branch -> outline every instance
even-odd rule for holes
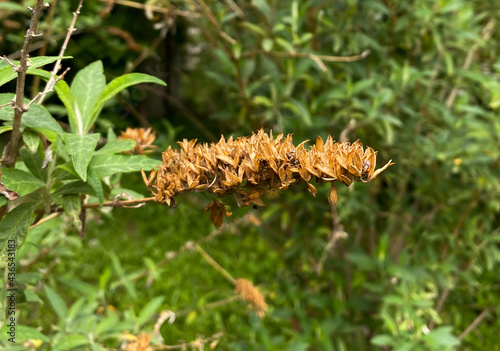
[[[60,51],[59,56],[64,56],[67,46],[71,36],[75,30],[75,26],[76,20],[80,12],[84,0],[80,0],[77,10],[73,14],[73,18]],[[38,104],[42,104],[46,94],[53,89],[54,85],[58,82],[56,81],[55,76],[60,69],[60,66],[62,59],[58,59],[54,65],[54,67],[51,72],[51,76],[39,100]]]
[[[458,337],[459,340],[463,340],[468,334],[476,328],[478,327],[478,326],[490,312],[492,308],[486,308],[481,314],[477,316],[475,320],[461,333]]]
[[[29,28],[27,31],[19,65],[14,69],[17,73],[16,94],[14,105],[13,107],[14,111],[13,126],[10,143],[7,146],[5,163],[7,167],[12,167],[15,163],[16,158],[19,145],[19,140],[21,136],[21,120],[22,116],[27,110],[27,106],[24,105],[24,96],[26,73],[29,66],[29,52],[33,37],[37,36],[35,33],[42,11],[46,5],[43,4],[43,0],[37,0],[36,6],[33,8],[29,8],[32,14]]]
[[[146,8],[154,12],[166,14],[170,14],[174,16],[189,17],[198,18],[202,17],[198,14],[193,12],[179,10],[175,8],[172,4],[169,4],[169,9],[157,6],[151,5],[147,5],[137,2],[125,0],[114,0],[114,4],[117,4],[129,7],[145,10]],[[109,0],[98,0],[102,2],[106,2]]]
[[[134,199],[133,200],[117,201],[118,200],[104,202],[102,205],[104,207],[129,207],[135,205],[141,205],[145,203],[152,202],[157,202],[157,201],[156,197],[148,197],[150,198]],[[85,209],[97,208],[101,207],[101,203],[92,203],[88,204],[83,204],[82,206],[82,210]],[[62,207],[58,207],[52,212],[62,212],[64,211]]]

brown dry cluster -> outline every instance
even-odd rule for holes
[[[131,153],[138,155],[142,155],[150,153],[157,147],[151,144],[154,142],[156,136],[154,132],[152,132],[151,128],[146,129],[144,128],[127,128],[126,130],[121,132],[121,136],[117,139],[130,139],[136,141],[136,144],[133,150],[126,152]]]
[[[312,194],[316,197],[317,191],[311,180],[331,183],[329,198],[330,203],[337,203],[336,180],[349,186],[355,179],[368,183],[393,163],[389,162],[382,168],[375,170],[376,162],[376,152],[368,146],[365,150],[360,142],[335,142],[330,135],[325,142],[318,136],[315,143],[308,150],[305,146],[307,140],[295,147],[292,142],[292,134],[284,137],[282,133],[273,139],[272,131],[268,134],[261,130],[250,137],[240,137],[233,140],[232,136],[227,140],[222,136],[218,143],[198,144],[194,140],[179,142],[181,148],[180,152],[169,147],[162,155],[163,164],[148,177],[143,173],[144,181],[156,197],[158,202],[171,206],[175,204],[174,197],[181,193],[192,191],[205,191],[223,197],[229,195],[235,195],[239,206],[265,206],[261,197],[267,191],[287,189],[291,184],[304,181]],[[214,200],[206,209],[211,211],[211,220],[217,227],[221,225],[224,217],[231,214],[220,201]]]
[[[262,294],[257,287],[254,286],[251,281],[243,278],[236,279],[235,292],[241,296],[244,300],[248,302],[261,318],[264,317],[268,309],[268,306]]]

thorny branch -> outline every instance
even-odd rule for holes
[[[60,51],[59,56],[64,56],[65,52],[71,36],[76,29],[75,26],[76,21],[81,9],[84,0],[80,0],[77,10],[73,14],[73,18],[62,46]],[[54,67],[51,72],[51,76],[42,94],[38,103],[42,104],[43,101],[46,94],[52,90],[54,86],[57,82],[55,76],[60,69],[60,66],[62,59],[58,59],[54,65]]]
[[[26,73],[29,66],[29,54],[32,41],[34,37],[39,36],[35,33],[43,8],[49,5],[44,5],[42,0],[37,0],[36,6],[30,9],[32,15],[29,28],[26,34],[20,61],[18,66],[15,66],[15,70],[17,74],[16,93],[15,101],[13,106],[14,112],[13,125],[10,143],[8,145],[5,150],[6,156],[3,162],[4,162],[7,167],[12,167],[15,163],[16,156],[17,156],[19,140],[21,136],[21,119],[23,114],[27,111],[27,107],[24,103],[24,96]],[[9,62],[9,61],[4,58],[5,61]]]

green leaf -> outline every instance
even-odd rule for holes
[[[138,155],[127,156],[123,155],[100,154],[93,157],[90,163],[90,167],[94,171],[96,176],[100,179],[117,173],[135,172],[144,169],[145,171],[149,171],[157,166],[161,165],[161,161]]]
[[[96,106],[98,100],[106,86],[106,82],[103,70],[103,66],[101,61],[95,61],[79,71],[73,80],[70,88],[72,105],[76,124],[71,126],[73,132],[80,135],[84,135],[90,128],[92,126],[91,117]]]
[[[8,189],[17,192],[20,196],[24,196],[46,185],[45,183],[31,174],[22,170],[18,169],[4,168],[2,171],[2,182]]]
[[[32,153],[26,148],[20,148],[20,154],[26,166],[33,175],[37,178],[43,181],[47,181],[47,174],[46,170],[42,169],[43,161],[44,154],[42,148],[40,148],[33,153]]]
[[[125,288],[131,297],[135,300],[137,299],[137,292],[135,287],[127,278],[121,264],[120,260],[116,254],[112,250],[109,254],[110,258],[111,259],[113,268],[118,276],[121,278],[121,282],[125,287]]]
[[[41,299],[37,293],[29,289],[25,289],[24,292],[25,297],[27,302],[34,302],[42,304],[44,304],[43,300]]]
[[[0,10],[5,11],[12,11],[21,12],[26,14],[30,13],[29,12],[27,7],[12,1],[8,1],[6,2],[0,2]]]
[[[37,329],[30,327],[21,325],[17,325],[19,326],[16,326],[16,342],[20,342],[25,341],[32,339],[33,340],[41,340],[44,342],[50,342],[50,338],[45,335],[37,330]]]
[[[26,145],[31,152],[31,153],[35,153],[39,145],[41,140],[37,133],[29,129],[27,129],[22,133],[23,140]]]
[[[96,156],[98,154],[113,154],[120,153],[126,151],[132,150],[136,144],[136,141],[131,139],[120,139],[118,140],[112,141],[108,141],[108,143],[103,147],[96,152]]]
[[[80,180],[75,180],[77,181],[72,181],[65,184],[54,192],[53,194],[56,195],[61,195],[80,194],[82,193],[92,195],[90,196],[95,196],[97,195],[94,190],[92,186],[88,183],[84,182]]]
[[[48,286],[44,287],[47,297],[47,298],[54,310],[58,316],[61,324],[64,324],[67,317],[68,313],[67,307],[65,302],[59,294]]]
[[[58,57],[50,56],[40,56],[38,57],[34,57],[30,58],[30,66],[28,69],[27,73],[35,69],[54,62],[60,59],[66,59],[73,58],[70,56],[56,56]],[[14,79],[17,78],[17,74],[10,65],[0,68],[0,86],[1,86]],[[19,65],[19,61],[11,60],[12,64]]]
[[[153,299],[146,304],[146,305],[141,311],[138,317],[137,322],[137,323],[139,327],[140,328],[150,320],[153,315],[160,307],[163,301],[164,297],[162,296],[158,296]]]
[[[63,136],[64,144],[65,142],[67,152],[71,157],[73,164],[75,170],[82,180],[86,181],[87,177],[87,168],[89,164],[96,146],[100,138],[100,134],[98,133],[85,135],[81,135],[66,133]]]
[[[89,168],[88,171],[87,175],[88,175],[87,181],[88,183],[92,188],[95,192],[98,198],[101,206],[104,201],[104,192],[100,178],[97,176],[92,168]]]
[[[57,82],[54,88],[59,98],[66,108],[67,109],[71,130],[75,134],[78,129],[79,124],[78,123],[73,106],[73,102],[71,96],[71,91],[69,85],[63,80]]]
[[[8,131],[11,131],[13,129],[12,125],[3,125],[5,126],[0,126],[0,134],[4,133]]]
[[[374,337],[369,341],[374,345],[381,346],[386,346],[391,345],[392,341],[392,340],[391,336],[387,335],[378,335]]]
[[[298,100],[291,98],[290,97],[289,102],[285,102],[283,103],[283,107],[287,107],[291,110],[299,117],[302,119],[306,126],[311,126],[312,124],[311,116],[306,105],[302,102]]]
[[[64,337],[57,341],[57,342],[54,346],[53,350],[56,351],[70,350],[80,346],[86,345],[90,344],[89,343],[88,339],[84,336],[80,334],[73,334]]]
[[[66,195],[61,197],[63,208],[65,212],[71,219],[73,224],[80,233],[82,229],[82,222],[79,216],[81,211],[81,200],[80,195]]]
[[[54,142],[58,135],[63,135],[63,130],[57,122],[43,106],[35,104],[30,106],[28,111],[23,114],[21,124],[22,128],[28,127],[45,135],[50,141]],[[14,113],[11,106],[6,106],[0,109],[0,120],[8,121],[12,121]],[[14,94],[0,94],[0,105],[10,102],[14,98]],[[26,105],[30,100],[25,99]]]
[[[424,337],[425,342],[432,348],[443,347],[451,347],[456,346],[460,344],[460,340],[453,335],[451,326],[442,326],[431,331],[426,335]]]
[[[122,90],[130,86],[142,83],[154,83],[166,86],[166,83],[159,79],[155,77],[146,74],[138,73],[129,73],[116,78],[109,83],[102,92],[98,98],[93,108],[90,120],[86,120],[85,130],[91,129],[90,128],[97,118],[105,103],[113,97]]]
[[[31,223],[34,212],[37,206],[35,203],[25,203],[16,207],[5,215],[0,223],[0,269],[5,267],[8,262],[9,245],[15,245],[15,250],[19,249],[24,241]]]

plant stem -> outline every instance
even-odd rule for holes
[[[194,247],[211,266],[222,274],[229,281],[234,285],[236,284],[236,280],[221,266],[203,249],[198,245],[196,244],[195,243]]]
[[[19,146],[19,140],[21,136],[21,120],[23,113],[27,111],[27,107],[24,105],[24,101],[26,72],[29,66],[29,56],[30,48],[33,38],[38,35],[35,34],[41,13],[44,7],[43,0],[37,0],[36,6],[31,11],[32,15],[29,28],[26,34],[19,65],[16,68],[17,73],[16,92],[15,101],[13,106],[14,110],[13,126],[10,143],[7,148],[5,164],[8,167],[14,167],[15,162]]]
[[[77,10],[73,14],[73,18],[60,51],[59,56],[64,56],[69,40],[71,36],[75,30],[75,24],[83,3],[83,0],[80,0]],[[51,76],[43,92],[38,103],[42,104],[46,93],[52,89],[56,82],[55,76],[60,69],[60,66],[62,59],[58,59],[54,65],[54,67],[51,72]]]

